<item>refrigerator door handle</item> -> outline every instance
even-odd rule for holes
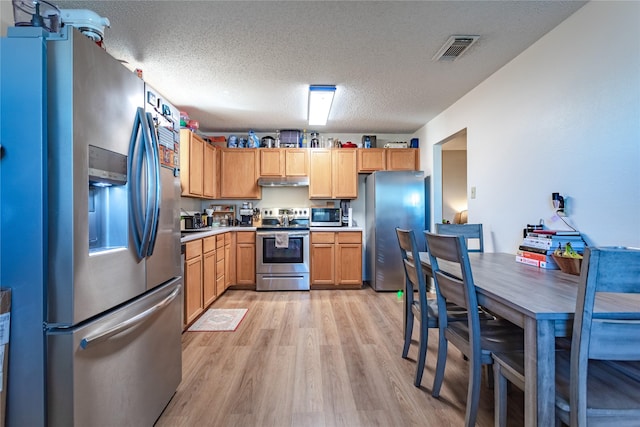
[[[144,136],[144,160],[146,160],[146,195],[145,212],[143,220],[144,226],[141,241],[141,249],[139,253],[140,259],[147,257],[152,232],[153,214],[154,209],[153,190],[156,178],[155,173],[153,157],[153,152],[150,128],[146,114],[141,111],[141,129]]]
[[[155,305],[131,318],[108,329],[94,334],[91,334],[82,339],[79,346],[84,350],[90,346],[105,341],[115,335],[128,329],[130,329],[144,321],[155,313],[169,305],[180,293],[182,285],[178,285],[173,292]]]
[[[152,179],[148,188],[148,197],[153,200],[151,215],[151,226],[148,247],[146,255],[151,256],[154,250],[157,233],[160,211],[161,189],[161,179],[160,174],[159,151],[157,135],[151,113],[146,113],[150,139],[150,150],[147,157],[150,168],[150,176]]]
[[[140,196],[142,179],[143,157],[139,152],[144,149],[145,132],[142,128],[142,123],[144,119],[142,108],[138,108],[134,122],[130,140],[128,161],[129,187],[129,204],[130,220],[133,238],[138,259],[141,260],[144,256],[142,251],[143,247],[144,219],[142,212],[143,208],[142,204],[142,200]],[[142,138],[142,143],[139,142]]]

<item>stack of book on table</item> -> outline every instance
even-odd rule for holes
[[[564,252],[567,242],[577,253],[583,254],[585,243],[579,231],[536,230],[536,231],[527,233],[518,249],[516,256],[516,261],[522,263],[546,269],[559,269],[552,256],[553,252],[559,248]]]

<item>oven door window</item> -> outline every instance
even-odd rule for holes
[[[276,248],[275,241],[275,237],[263,237],[262,241],[263,249],[263,264],[280,264],[303,263],[304,261],[303,237],[290,237],[288,241],[288,248]]]

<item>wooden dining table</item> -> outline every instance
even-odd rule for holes
[[[523,328],[524,332],[525,372],[525,426],[555,426],[555,337],[571,337],[578,288],[580,281],[580,277],[564,273],[559,270],[543,269],[515,262],[515,255],[503,253],[469,253],[473,278],[476,286],[478,302],[481,306]],[[597,298],[595,311],[616,313],[637,312],[640,305],[640,299],[628,298],[622,301],[613,295]],[[420,252],[420,260],[426,274],[431,276],[431,265],[427,252]],[[447,270],[446,261],[438,263],[443,270]]]

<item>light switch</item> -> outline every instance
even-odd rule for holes
[[[473,186],[471,188],[471,199],[475,199],[476,197],[476,188],[477,187]]]

